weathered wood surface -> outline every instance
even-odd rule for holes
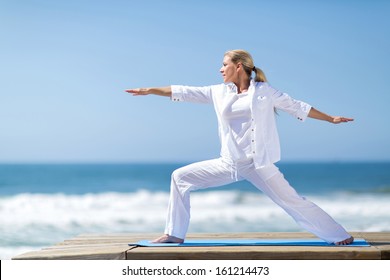
[[[352,260],[359,259],[390,259],[390,232],[353,232],[354,238],[363,238],[370,243],[371,247],[347,247],[343,246],[331,247],[305,246],[237,246],[215,247],[132,247],[127,244],[144,239],[152,239],[160,234],[107,234],[103,235],[91,234],[84,234],[38,251],[29,252],[13,257],[14,260],[47,260],[62,259],[85,260],[112,260],[116,259],[141,260],[162,260],[185,259],[199,260],[212,259],[224,260],[265,259],[292,259],[296,260],[311,259],[348,259]],[[313,238],[314,236],[308,233],[291,233],[272,232],[270,233],[224,233],[188,234],[187,239],[249,239],[264,238],[268,239]]]

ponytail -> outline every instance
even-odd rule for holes
[[[255,72],[255,79],[254,77],[255,82],[267,82],[267,81],[266,77],[264,73],[261,69],[254,66],[252,70]]]

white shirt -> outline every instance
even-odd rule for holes
[[[249,132],[251,136],[251,150],[254,162],[256,168],[265,166],[276,162],[280,160],[280,145],[276,125],[274,109],[282,110],[294,116],[301,121],[305,120],[311,108],[307,103],[293,99],[288,95],[273,88],[267,83],[255,82],[252,79],[247,93],[250,100],[250,109],[251,119]],[[174,101],[183,101],[199,103],[209,103],[213,104],[218,120],[218,127],[221,146],[221,156],[228,159],[235,161],[235,151],[236,147],[231,143],[232,128],[228,118],[226,117],[232,109],[232,100],[236,98],[237,90],[234,84],[220,84],[211,86],[199,87],[192,87],[188,86],[172,85],[172,95],[171,99]]]
[[[228,138],[227,140],[228,142],[230,157],[233,161],[239,161],[245,159],[251,158],[254,150],[254,146],[252,142],[252,138],[251,127],[252,126],[250,104],[251,102],[249,94],[245,92],[246,93],[234,94],[233,97],[227,105],[222,117],[225,119],[228,124],[229,132],[227,136]]]

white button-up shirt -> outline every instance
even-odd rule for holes
[[[250,104],[251,120],[252,121],[250,129],[251,137],[253,141],[252,148],[253,159],[256,169],[276,162],[280,160],[280,144],[276,124],[274,109],[285,111],[301,121],[305,120],[311,108],[307,103],[293,99],[288,95],[273,88],[267,83],[255,82],[252,79],[248,90],[248,94],[251,100]],[[229,121],[226,117],[227,110],[231,110],[232,99],[236,98],[237,90],[234,84],[221,84],[212,86],[198,87],[194,87],[178,85],[172,85],[172,100],[200,103],[209,103],[213,104],[217,116],[218,122],[219,135],[221,144],[221,156],[229,160],[236,161],[234,151],[236,147],[232,146],[231,137],[231,133],[232,129]]]
[[[254,141],[252,129],[253,124],[251,111],[250,107],[251,101],[251,97],[247,92],[238,94],[234,93],[231,98],[224,111],[222,118],[228,122],[227,124],[229,129],[227,144],[229,148],[230,158],[234,161],[240,161],[251,158],[253,157],[254,147]]]

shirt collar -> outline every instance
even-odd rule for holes
[[[237,92],[237,88],[235,84],[231,82],[230,82],[226,84],[230,91],[235,92]],[[250,79],[250,84],[248,89],[249,91],[249,88],[254,87],[255,87],[255,82],[253,78]]]

